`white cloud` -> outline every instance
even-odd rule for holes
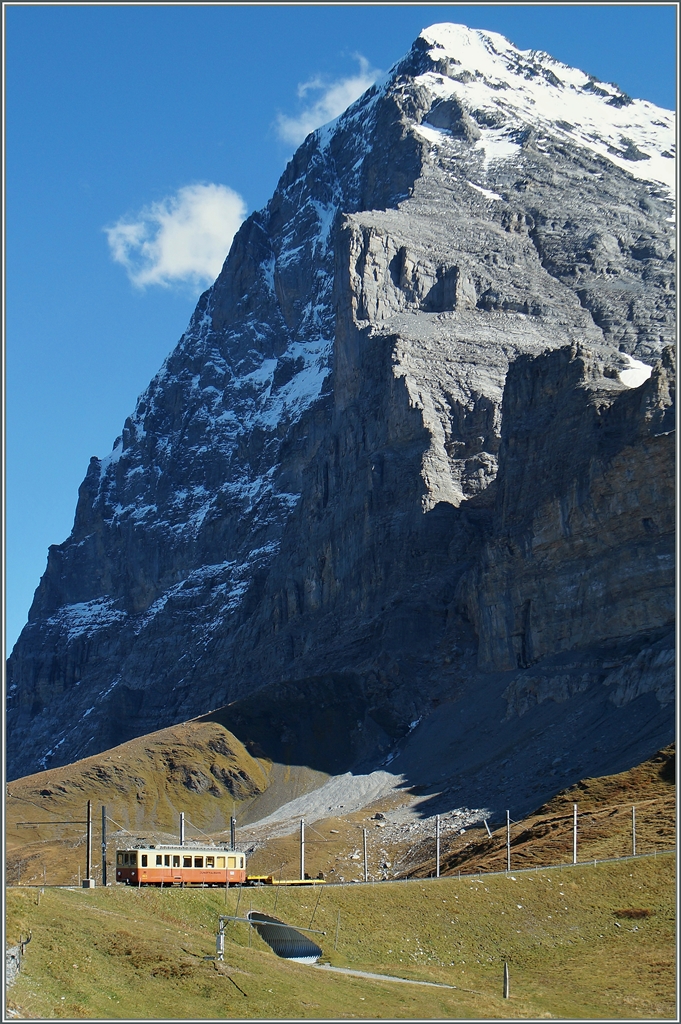
[[[276,124],[278,133],[283,140],[296,146],[303,142],[309,133],[340,115],[343,111],[374,83],[381,72],[370,67],[368,61],[363,57],[358,55],[359,69],[356,75],[328,83],[318,76],[298,86],[298,97],[304,100],[309,93],[322,90],[321,96],[302,110],[298,116],[292,117],[282,114],[278,115]]]
[[[184,186],[175,194],[145,207],[135,218],[124,218],[105,230],[113,259],[124,266],[132,283],[141,288],[155,284],[166,286],[176,283],[190,283],[195,286],[212,282],[220,271],[234,235],[247,213],[245,202],[239,194],[226,186],[213,184]]]

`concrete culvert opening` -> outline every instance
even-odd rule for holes
[[[309,964],[315,964],[322,954],[322,949],[313,941],[294,928],[289,926],[275,918],[256,911],[249,911],[248,920],[256,929],[261,937],[272,949],[275,954],[282,958],[300,963]]]

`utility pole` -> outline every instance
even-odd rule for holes
[[[304,823],[304,819],[301,817],[300,832],[300,878],[302,881],[305,877],[305,846]]]
[[[635,857],[636,853],[636,810],[635,805],[632,805],[632,853]]]
[[[106,887],[107,883],[107,873],[106,850],[107,843],[106,830],[106,806],[102,805],[101,812],[101,819],[102,823],[101,830],[101,841],[102,863],[102,875],[101,884]]]
[[[510,838],[510,812],[508,809],[506,812],[507,840],[506,844],[507,850],[507,871],[511,870]]]
[[[510,998],[510,983],[508,963],[506,961],[504,964],[503,989],[503,998],[507,999]]]
[[[232,850],[236,850],[236,818],[233,814],[230,820],[230,846]]]
[[[436,817],[436,877],[440,878],[440,816],[439,813]]]
[[[578,806],[576,802],[573,805],[573,864],[577,864],[577,808]]]
[[[92,872],[92,802],[88,799],[87,804],[86,829],[86,877],[83,881],[82,888],[94,888],[94,880],[91,876]]]
[[[180,847],[183,847],[185,842],[185,816],[184,812],[180,812],[179,831],[179,843]]]
[[[86,878],[88,881],[91,877],[92,840],[92,805],[91,800],[87,800],[87,819],[86,823],[87,831],[86,873]]]
[[[364,866],[364,881],[367,882],[368,880],[368,873],[367,850],[367,832],[366,828],[363,828],[363,844]]]

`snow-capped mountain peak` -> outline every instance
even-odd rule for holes
[[[672,111],[665,110],[648,101],[632,99],[611,83],[604,83],[578,69],[570,67],[539,51],[520,50],[500,34],[444,23],[425,28],[420,37],[429,47],[428,56],[436,67],[416,79],[439,99],[455,98],[476,115],[481,127],[480,148],[506,140],[508,145],[513,145],[513,133],[529,125],[538,133],[545,132],[604,157],[636,178],[665,186],[673,196],[675,189],[675,117]]]
[[[675,330],[674,235],[665,183],[673,184],[673,116],[540,53],[520,51],[500,35],[438,24],[426,30],[403,59],[334,121],[310,134],[289,162],[267,206],[243,221],[215,284],[201,297],[187,330],[137,403],[108,457],[92,459],[79,493],[72,534],[52,548],[28,620],[8,665],[8,763],[17,775],[62,764],[281,684],[288,709],[326,709],[320,743],[330,748],[345,730],[364,759],[375,746],[380,764],[395,741],[451,694],[476,706],[492,672],[523,672],[558,653],[600,650],[588,676],[583,658],[532,669],[514,691],[515,706],[590,690],[603,696],[603,661],[624,667],[617,683],[627,699],[666,685],[671,648],[644,647],[667,628],[673,604],[672,344]],[[633,716],[621,729],[652,736]],[[289,731],[273,711],[272,737]],[[612,639],[627,641],[619,661],[612,654]]]

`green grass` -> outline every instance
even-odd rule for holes
[[[327,973],[278,959],[254,932],[249,940],[246,924],[228,925],[224,965],[202,958],[213,954],[218,913],[235,913],[240,894],[235,890],[140,890],[117,887],[108,890],[10,889],[7,902],[9,944],[32,931],[21,976],[9,993],[9,1005],[28,1017],[128,1019],[292,1018],[297,1019],[474,1019],[555,1017],[617,1019],[675,1017],[674,856],[666,855],[614,863],[505,875],[298,889],[243,889],[238,914],[252,908],[272,913],[291,924],[327,930],[321,941],[325,960],[337,966],[457,986],[453,989],[410,986]],[[511,1000],[502,1000],[503,961],[510,963]],[[621,916],[625,910],[648,910],[649,915]],[[333,946],[340,911],[337,950]]]

